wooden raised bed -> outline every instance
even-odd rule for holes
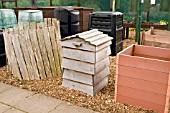
[[[169,74],[170,70],[170,50],[165,48],[159,48],[148,46],[146,46],[132,45],[118,54],[117,58],[116,81],[115,98],[117,102],[139,106],[149,109],[153,109],[159,113],[168,113],[169,102],[170,92],[170,78]]]
[[[144,45],[153,46],[157,47],[170,48],[170,31],[160,30],[154,29],[152,28],[148,31],[143,33],[141,40],[141,44]]]

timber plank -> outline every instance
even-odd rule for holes
[[[45,43],[44,39],[43,30],[41,29],[37,29],[37,39],[39,42],[39,46],[41,51],[43,62],[45,69],[45,70],[47,77],[52,77],[52,75],[50,67],[49,60],[47,54]]]

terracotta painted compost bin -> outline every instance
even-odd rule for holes
[[[147,46],[132,45],[121,52],[117,55],[117,62],[116,77],[115,94],[115,98],[116,102],[119,102],[127,104],[139,106],[147,109],[151,109],[154,110],[159,113],[168,113],[169,102],[170,92],[170,78],[169,74],[170,70],[170,49],[162,48]]]

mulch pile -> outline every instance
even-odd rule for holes
[[[61,100],[66,101],[69,103],[97,111],[101,112],[102,113],[153,113],[153,111],[149,110],[142,109],[142,108],[129,105],[122,104],[120,103],[116,103],[114,99],[114,94],[115,86],[114,88],[115,81],[116,57],[110,57],[111,64],[110,67],[111,74],[109,76],[109,84],[105,87],[98,93],[94,96],[86,95],[88,94],[78,91],[69,89],[61,86],[62,82],[62,77],[60,76],[55,77],[42,80],[24,81],[20,81],[15,78],[9,73],[7,71],[7,66],[0,68],[0,82],[2,82],[19,87],[23,89],[25,89],[39,93],[45,94],[45,95],[53,97]],[[129,38],[129,39],[124,40],[124,48],[128,47],[130,45],[135,43],[134,39],[133,38]]]

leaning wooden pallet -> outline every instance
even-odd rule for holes
[[[7,56],[9,71],[16,77],[21,80],[27,80],[42,79],[59,75],[61,75],[61,49],[60,38],[61,40],[60,34],[58,34],[60,30],[58,26],[59,26],[59,21],[55,19],[46,19],[45,18],[45,22],[41,23],[34,23],[36,22],[28,23],[19,23],[18,27],[7,29],[5,29],[3,34],[4,34],[5,45]],[[47,23],[45,23],[46,21],[47,20]]]

